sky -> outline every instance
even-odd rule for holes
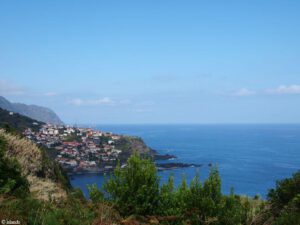
[[[187,0],[101,1],[58,0],[46,1],[20,1],[2,0],[0,4],[0,95],[11,101],[44,106],[51,108],[67,123],[117,124],[180,123],[300,123],[300,1],[258,0],[234,0],[191,1]]]

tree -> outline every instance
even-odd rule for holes
[[[275,224],[300,224],[300,171],[299,171],[293,175],[292,178],[288,178],[277,182],[275,189],[271,189],[268,194],[268,199],[271,204],[270,214],[272,215]]]
[[[92,184],[94,185],[87,185],[87,186],[89,193],[90,198],[94,204],[101,202],[104,200],[104,196],[102,192],[98,189],[96,184]]]
[[[116,205],[121,214],[126,215],[130,215],[134,214],[139,215],[152,215],[156,213],[158,209],[159,199],[159,179],[157,175],[157,171],[155,166],[153,162],[149,159],[141,159],[138,155],[134,154],[128,159],[126,167],[122,169],[119,164],[116,168],[113,175],[104,185],[104,189],[109,195],[112,201],[116,203]]]
[[[199,174],[192,180],[186,201],[187,206],[186,213],[187,219],[188,217],[192,224],[205,224],[209,221],[214,222],[218,216],[219,211],[221,206],[222,197],[221,188],[221,180],[218,171],[216,167],[211,167],[210,173],[208,179],[202,184],[200,181]]]
[[[290,202],[296,197],[300,194],[300,171],[296,173],[290,178],[284,179],[280,181],[277,181],[275,189],[271,189],[268,194],[268,198],[275,207],[280,210]]]
[[[220,210],[219,209],[219,214],[218,218],[219,224],[235,225],[242,224],[248,224],[248,214],[250,214],[251,211],[250,204],[249,200],[247,198],[241,199],[241,197],[234,194],[234,191],[232,187],[231,190],[230,195],[226,196],[223,196],[223,198]],[[249,215],[249,217],[251,217],[251,215]]]
[[[178,212],[178,207],[177,202],[176,195],[174,187],[174,177],[172,176],[170,176],[167,183],[162,185],[160,189],[160,202],[159,207],[160,205],[159,214],[162,215],[167,215],[165,216],[174,215],[178,215],[179,211]]]
[[[202,200],[204,204],[201,206],[203,206],[202,210],[205,212],[206,216],[213,217],[217,216],[218,213],[220,208],[220,204],[222,199],[221,186],[221,180],[217,167],[211,167],[210,172],[208,179],[204,182],[203,189],[203,198]]]

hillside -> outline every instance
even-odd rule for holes
[[[63,124],[63,123],[59,117],[57,116],[55,112],[48,108],[34,105],[29,105],[18,103],[12,103],[10,102],[6,99],[4,97],[0,96],[0,108],[23,115],[42,122],[56,124]]]
[[[22,133],[26,128],[30,128],[35,131],[39,130],[41,126],[43,123],[25,116],[23,116],[17,113],[12,113],[4,109],[0,108],[0,128],[5,128],[8,126],[14,129],[20,133]]]
[[[109,205],[105,203],[95,205],[91,202],[86,200],[80,190],[73,189],[70,185],[68,179],[57,164],[46,155],[44,151],[28,140],[6,132],[0,128],[0,221],[4,224],[46,224],[50,225],[67,224],[81,225],[98,224],[106,225],[119,224],[120,218],[119,214]]]
[[[5,146],[2,150],[7,158],[11,160],[16,159],[21,168],[21,174],[28,180],[30,193],[36,198],[39,199],[48,200],[49,198],[58,199],[66,197],[66,189],[69,185],[68,179],[64,176],[59,166],[55,162],[48,158],[47,154],[41,149],[36,146],[35,144],[28,140],[6,132],[2,129],[0,129],[0,137],[5,144]]]

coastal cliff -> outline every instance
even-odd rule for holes
[[[130,155],[136,153],[140,155],[149,155],[149,156],[153,154],[151,148],[148,147],[140,137],[130,136],[123,135],[125,136],[121,136],[121,137],[119,140],[115,141],[115,147],[122,150],[122,152],[120,156],[120,160],[122,161],[126,161]]]
[[[122,149],[121,160],[125,160],[125,161],[133,154],[137,154],[143,157],[149,157],[153,159],[154,161],[157,160],[165,160],[172,159],[176,158],[176,156],[168,154],[162,154],[146,145],[146,144],[141,137],[133,136],[128,136],[124,135],[117,141],[115,143],[116,148],[121,149]]]

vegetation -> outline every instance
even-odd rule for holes
[[[62,124],[63,123],[55,113],[50,109],[43,107],[35,105],[28,105],[20,103],[12,103],[8,101],[8,100],[1,96],[0,97],[0,108],[20,114],[26,117],[32,118],[32,119],[48,123],[58,124]]]
[[[278,181],[276,185],[276,189],[271,189],[268,195],[268,197],[270,204],[270,209],[271,219],[268,220],[274,220],[274,224],[300,224],[300,171],[294,174],[292,178],[288,178],[281,181]]]
[[[69,142],[74,142],[72,141],[81,142],[81,137],[76,134],[78,133],[70,133],[72,134],[68,134],[64,139],[64,141]]]
[[[5,156],[5,150],[7,146],[6,140],[2,137],[0,137],[0,172],[1,170],[0,177],[0,195],[3,194],[7,195],[9,194],[18,196],[22,196],[26,195],[29,191],[29,185],[26,179],[21,173],[21,168],[17,161],[15,159],[11,159]]]
[[[45,151],[37,147],[34,143],[19,136],[8,133],[0,129],[0,137],[4,144],[1,151],[4,156],[2,158],[2,165],[8,164],[8,166],[12,166],[17,169],[14,173],[20,172],[22,176],[26,177],[26,178],[29,183],[29,188],[31,193],[36,197],[40,199],[44,199],[55,198],[59,198],[66,195],[66,191],[68,190],[70,186],[69,181],[67,177],[62,171],[59,165],[54,161],[49,158]],[[2,173],[2,170],[0,174],[9,179],[10,177],[8,172]]]
[[[109,180],[108,180],[104,186],[104,190],[108,192],[111,200],[116,204],[117,208],[122,215],[126,216],[134,214],[143,215],[152,215],[156,213],[158,208],[159,200],[159,180],[156,173],[156,168],[150,159],[141,160],[137,155],[134,155],[128,159],[126,168],[123,171],[118,165],[114,172],[114,176]]]
[[[170,177],[168,182],[160,188],[155,166],[150,159],[140,159],[137,155],[133,155],[128,161],[126,168],[122,169],[118,166],[113,176],[107,182],[104,187],[109,195],[109,200],[114,202],[117,210],[124,216],[134,215],[143,216],[155,215],[155,217],[159,222],[167,224],[246,224],[254,218],[255,214],[250,212],[256,212],[255,208],[260,204],[253,204],[259,201],[241,197],[234,195],[233,191],[228,197],[221,193],[221,180],[216,167],[212,167],[208,179],[203,183],[201,183],[198,175],[194,178],[189,187],[186,183],[185,178],[177,189],[174,188],[173,177]]]
[[[97,188],[96,184],[92,184],[94,185],[87,185],[89,192],[89,196],[91,201],[95,204],[103,202],[104,198],[104,194]]]
[[[46,201],[42,201],[29,197],[21,199],[7,198],[2,204],[0,209],[2,213],[3,218],[8,218],[17,219],[28,224],[45,224],[49,225],[62,224],[91,224],[94,217],[93,212],[87,205],[81,203],[80,199],[76,198],[69,194],[69,198],[59,204],[54,204],[56,203]]]
[[[0,128],[2,128],[8,131],[17,133],[21,134],[26,128],[30,128],[35,131],[39,130],[41,126],[43,123],[25,116],[23,116],[17,113],[13,113],[11,116],[10,112],[1,108],[0,109]]]
[[[121,139],[117,140],[116,140],[114,144],[116,149],[122,149],[122,153],[119,156],[120,161],[122,162],[126,162],[126,161],[129,157],[130,156],[137,153],[142,156],[150,156],[151,154],[151,150],[144,142],[141,138],[132,136],[122,136]]]
[[[141,224],[192,225],[219,225],[223,224],[227,225],[250,224],[256,225],[269,224],[285,224],[289,225],[300,224],[300,171],[290,178],[277,182],[276,188],[269,191],[267,201],[261,201],[258,196],[253,199],[237,195],[232,191],[228,196],[221,193],[221,180],[217,168],[212,166],[209,176],[205,181],[201,181],[198,174],[188,186],[184,177],[176,189],[174,183],[174,178],[170,176],[168,182],[160,186],[156,168],[152,160],[139,157],[135,154],[129,158],[125,168],[117,167],[104,186],[105,193],[101,192],[96,185],[88,186],[90,196],[90,200],[85,199],[81,191],[71,188],[67,178],[60,169],[47,155],[44,151],[32,143],[19,137],[0,130],[0,219],[20,220],[22,224],[30,224],[34,225],[41,224],[96,224],[103,225],[120,224],[137,225]]]
[[[23,224],[47,224],[51,225],[62,224],[114,224],[118,219],[118,213],[112,209],[109,203],[106,203],[99,199],[102,193],[94,187],[90,190],[96,193],[90,195],[94,202],[87,201],[83,195],[81,190],[75,190],[70,187],[68,178],[64,174],[61,169],[55,162],[50,159],[44,151],[31,142],[20,137],[6,132],[0,129],[0,220],[7,219],[14,220],[18,220]]]

